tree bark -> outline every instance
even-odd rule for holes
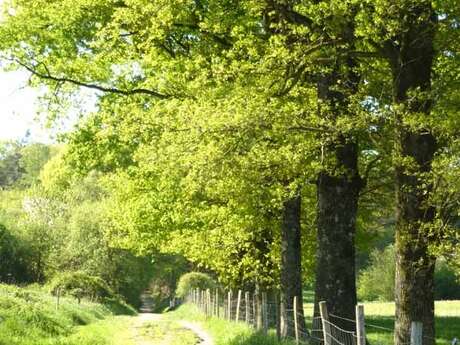
[[[319,301],[326,301],[330,313],[344,318],[355,319],[355,306],[357,301],[355,275],[355,226],[359,195],[362,184],[357,168],[358,146],[354,143],[349,143],[337,148],[339,158],[343,155],[344,159],[336,161],[343,166],[348,166],[348,170],[352,174],[334,176],[326,172],[321,173],[318,178],[317,191],[317,254],[315,296],[315,315],[319,315],[318,306]],[[347,321],[338,318],[333,320],[334,324],[345,330],[354,331],[354,325]]]
[[[293,304],[294,296],[297,296],[299,302],[297,309],[299,328],[300,332],[305,332],[306,327],[304,318],[302,292],[301,261],[301,196],[296,196],[285,201],[283,210],[281,232],[282,232],[281,247],[281,277],[280,281],[281,285],[281,337],[295,337],[294,323]]]
[[[355,319],[356,296],[355,247],[356,219],[360,192],[364,185],[363,181],[359,173],[358,165],[359,147],[357,138],[351,134],[337,133],[324,148],[325,159],[331,161],[319,175],[317,181],[317,245],[316,270],[315,301],[315,316],[319,314],[318,305],[319,301],[326,301],[330,313],[344,318]],[[329,118],[331,123],[335,123],[339,118],[345,116],[351,118],[355,115],[348,111],[351,96],[357,93],[360,76],[356,72],[356,61],[350,57],[338,63],[342,66],[336,66],[334,71],[322,77],[318,85],[318,98],[329,106],[324,116]],[[332,321],[342,329],[353,331],[353,323],[337,318]],[[353,29],[351,26],[345,36],[352,50],[354,43]]]
[[[435,209],[426,203],[433,187],[420,176],[431,172],[431,165],[438,146],[436,138],[428,128],[417,130],[405,124],[404,117],[417,114],[430,115],[432,103],[429,93],[431,89],[431,77],[434,54],[433,42],[436,23],[436,17],[429,1],[422,1],[406,10],[407,17],[402,33],[394,40],[399,44],[387,44],[386,53],[392,69],[394,102],[402,107],[403,111],[396,115],[396,148],[399,158],[397,162],[410,162],[410,166],[400,163],[395,165],[396,179],[396,267],[395,298],[396,304],[395,345],[401,345],[410,342],[410,329],[412,321],[421,321],[423,325],[423,345],[434,345],[434,278],[435,258],[429,252],[429,247],[434,238],[427,231],[435,216]],[[422,92],[411,95],[411,91]]]

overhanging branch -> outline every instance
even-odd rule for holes
[[[64,77],[59,77],[52,75],[49,71],[45,65],[46,73],[42,73],[37,70],[35,66],[30,66],[18,60],[13,60],[18,64],[23,67],[34,75],[42,79],[50,80],[54,81],[58,83],[67,83],[83,87],[100,91],[106,93],[121,94],[119,95],[129,96],[138,94],[142,94],[154,97],[160,99],[166,99],[171,97],[170,95],[166,95],[153,90],[142,88],[136,88],[128,90],[120,89],[112,87],[107,87],[92,83],[83,82],[72,78]]]

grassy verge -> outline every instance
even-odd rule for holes
[[[388,345],[393,344],[393,336],[395,307],[393,302],[364,302],[365,307],[366,331],[367,337],[371,344],[378,345]],[[452,343],[453,338],[460,338],[460,301],[438,301],[435,303],[436,327],[436,343],[440,345],[448,345]],[[313,303],[304,303],[305,315],[309,316],[313,315]],[[384,330],[378,327],[387,328],[391,330]]]
[[[215,345],[293,345],[295,342],[287,341],[278,341],[275,335],[272,333],[265,335],[255,331],[254,329],[243,323],[237,323],[215,318],[207,318],[193,305],[186,304],[181,306],[176,310],[165,315],[165,320],[177,321],[178,320],[185,320],[199,323],[212,337]]]
[[[79,304],[74,298],[61,298],[58,309],[56,303],[56,298],[39,288],[22,288],[0,284],[0,345],[90,345],[106,344],[102,341],[103,330],[109,328],[109,323],[95,323],[100,320],[112,317],[112,311],[106,306],[99,304],[83,301]],[[82,326],[92,324],[87,328]]]
[[[133,336],[130,326],[133,318],[122,316],[115,316],[83,326],[80,326],[75,329],[75,332],[68,336],[63,337],[59,339],[54,339],[51,344],[56,345],[136,345]]]

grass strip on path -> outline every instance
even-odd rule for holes
[[[181,306],[175,311],[165,314],[164,318],[175,321],[185,320],[189,322],[193,322],[198,324],[211,336],[214,345],[293,345],[296,343],[292,341],[279,341],[273,331],[266,335],[256,331],[253,328],[242,322],[231,322],[213,317],[208,317],[208,318],[193,305],[189,304],[186,304]]]

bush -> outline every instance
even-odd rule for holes
[[[360,272],[358,283],[358,298],[362,300],[370,301],[374,300],[389,301],[394,301],[395,271],[395,250],[393,245],[389,245],[383,251],[375,250],[371,253],[369,266]],[[460,299],[460,283],[454,269],[450,267],[444,260],[438,259],[435,272],[435,299]]]
[[[119,295],[115,294],[106,283],[101,278],[89,275],[83,272],[66,272],[57,275],[52,279],[48,286],[51,293],[54,295],[58,294],[72,296],[80,300],[84,298],[101,303],[105,305],[116,314],[136,314],[132,307],[128,306]]]
[[[8,230],[4,225],[0,224],[0,282],[13,283],[23,283],[31,281],[27,267],[27,259],[24,253],[25,251],[19,242]]]
[[[70,295],[79,298],[87,298],[98,302],[104,298],[113,296],[114,294],[104,281],[98,277],[92,276],[82,272],[65,272],[57,275],[52,279],[49,285],[50,292],[55,295],[59,292],[62,294]]]
[[[383,251],[375,250],[371,253],[369,266],[362,271],[359,276],[357,293],[360,300],[373,301],[371,300],[394,301],[395,262],[395,251],[393,245],[388,245]]]
[[[446,262],[442,260],[438,260],[436,268],[435,277],[435,298],[438,300],[453,300],[460,299],[460,283],[458,278],[454,269],[448,266]]]
[[[198,288],[202,290],[213,289],[217,287],[217,282],[207,274],[199,272],[190,272],[181,276],[178,283],[176,291],[176,296],[180,298],[184,298],[192,289],[196,289]]]

